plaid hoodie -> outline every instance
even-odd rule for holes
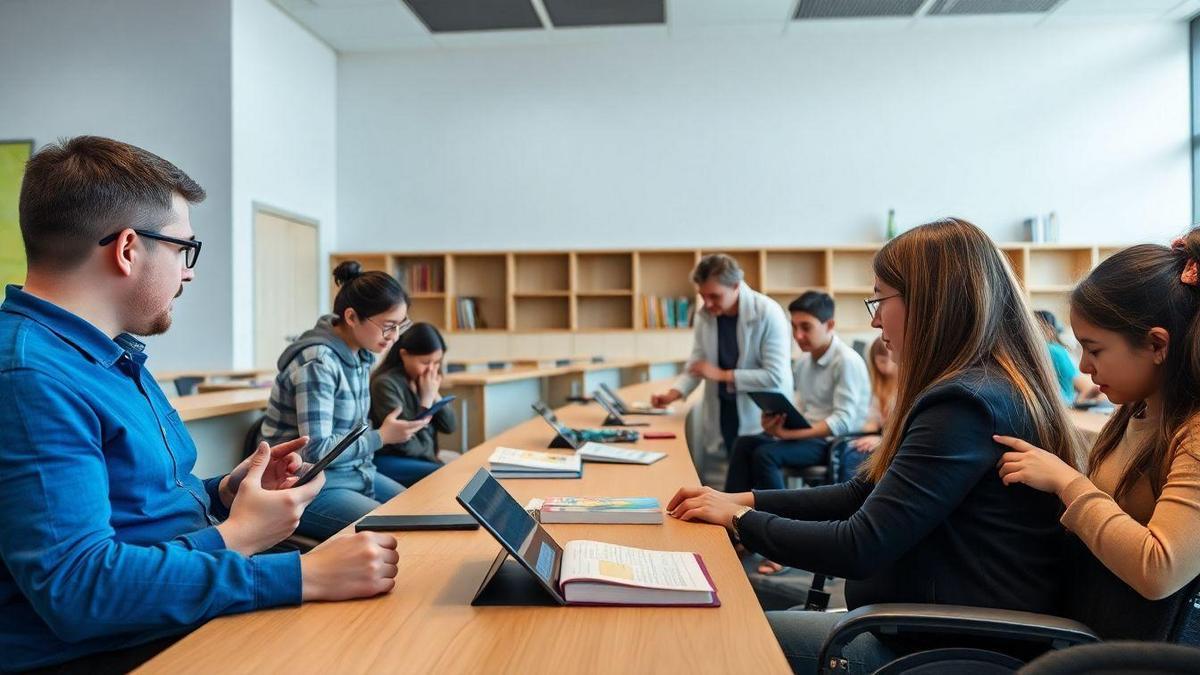
[[[376,356],[364,349],[354,354],[347,344],[332,331],[332,315],[326,315],[284,350],[277,363],[279,372],[275,380],[262,430],[262,438],[273,445],[307,435],[311,440],[302,453],[305,462],[314,462],[331,450],[338,440],[369,415],[369,375]],[[378,430],[371,429],[329,465],[329,470],[356,470],[366,478],[374,479],[373,453],[383,445]]]

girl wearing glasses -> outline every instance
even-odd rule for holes
[[[412,325],[395,343],[371,378],[371,412],[373,421],[382,422],[391,411],[400,409],[402,419],[415,419],[441,398],[442,368],[446,345],[441,333],[431,324],[422,322]],[[430,425],[417,431],[408,441],[384,446],[376,453],[375,460],[378,470],[405,486],[410,486],[443,465],[443,460],[458,457],[458,453],[437,450],[437,433],[453,433],[458,426],[452,406],[444,406],[433,415]]]
[[[370,415],[369,375],[377,353],[385,352],[409,323],[407,316],[409,298],[397,280],[382,271],[363,272],[359,263],[351,261],[341,263],[332,273],[340,289],[334,301],[334,314],[320,318],[315,326],[286,348],[278,360],[278,371],[261,431],[264,440],[274,444],[306,435],[312,440],[302,453],[305,462],[316,462],[336,445],[339,440]],[[324,540],[404,490],[402,486],[376,470],[372,456],[382,445],[407,442],[429,420],[411,421],[400,419],[400,409],[382,417],[377,429],[367,432],[325,469],[326,485],[305,511],[296,533]]]
[[[898,365],[896,405],[883,429],[881,441],[855,479],[837,485],[797,490],[773,490],[728,494],[705,488],[682,488],[667,506],[675,518],[719,523],[734,531],[746,548],[786,565],[846,578],[845,595],[850,609],[873,603],[937,603],[1047,612],[1057,610],[1057,572],[1061,541],[1058,499],[1025,486],[1006,488],[995,469],[1005,448],[991,438],[995,432],[1037,442],[1069,464],[1077,444],[1060,402],[1044,344],[1006,258],[978,227],[959,219],[945,219],[910,230],[886,244],[874,259],[875,297],[868,302],[873,324]],[[766,615],[796,672],[816,672],[819,648],[841,615],[790,610]],[[912,647],[903,642],[867,634],[853,640],[845,652],[852,672],[870,672]]]

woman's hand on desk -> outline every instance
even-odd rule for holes
[[[230,517],[217,526],[227,548],[249,556],[267,549],[293,534],[305,509],[324,485],[324,473],[318,474],[316,478],[303,486],[273,489],[267,487],[267,469],[272,460],[271,450],[266,443],[261,443],[249,459],[248,467],[230,507]],[[289,486],[296,481],[289,478],[283,482]]]
[[[736,493],[724,493],[705,486],[680,488],[670,501],[667,508],[668,515],[683,521],[700,521],[721,525],[732,530],[732,517],[744,507],[754,507],[754,497],[752,492]]]
[[[1004,484],[1022,483],[1041,491],[1060,495],[1067,486],[1082,474],[1056,456],[1021,439],[1004,436],[993,436],[995,442],[1013,449],[1004,454],[998,464],[1000,475]]]
[[[331,601],[368,597],[391,591],[394,586],[398,568],[397,540],[389,533],[362,532],[334,537],[312,551],[301,556],[302,588],[302,601],[322,600]]]

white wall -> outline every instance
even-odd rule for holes
[[[903,226],[950,214],[971,218],[1000,240],[1017,240],[1021,221],[1030,214],[1057,211],[1065,242],[1122,242],[1151,237],[1162,240],[1190,224],[1190,198],[1187,24],[970,28],[859,32],[794,31],[790,37],[435,51],[343,56],[339,62],[339,250],[776,245],[878,241],[888,207],[894,207]]]
[[[192,209],[191,220],[197,236],[205,244],[195,280],[177,303],[172,331],[150,341],[151,369],[228,367],[232,357],[230,299],[230,192],[229,3],[180,0],[5,0],[0,3],[0,138],[32,138],[39,146],[63,137],[94,133],[138,145],[173,162],[208,190],[208,200]]]
[[[322,262],[336,242],[336,102],[337,54],[266,0],[232,0],[233,201],[233,292],[234,366],[247,367],[253,362],[253,211],[255,203],[279,209],[320,223]],[[327,266],[321,262],[321,306],[328,303]]]

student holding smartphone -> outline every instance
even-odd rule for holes
[[[278,360],[279,373],[275,380],[262,429],[263,438],[274,444],[305,435],[313,440],[304,450],[304,461],[317,462],[334,448],[339,439],[369,417],[370,406],[368,380],[377,353],[385,352],[410,323],[407,316],[408,296],[398,281],[383,271],[364,272],[359,263],[347,260],[334,269],[334,278],[340,288],[334,302],[333,315],[321,317],[316,325],[286,348]],[[394,410],[380,418],[378,428],[367,432],[325,469],[326,485],[304,512],[297,533],[324,540],[403,491],[403,486],[377,471],[372,457],[381,446],[408,441],[428,420],[402,420],[399,410]]]
[[[311,601],[366,597],[390,591],[397,571],[396,539],[371,532],[341,537],[308,554],[265,552],[293,531],[304,508],[324,485],[321,474],[304,487],[296,487],[303,436],[270,448],[264,443],[229,474],[202,480],[192,473],[198,454],[186,427],[148,369],[147,346],[134,336],[163,334],[171,326],[174,303],[192,279],[200,248],[189,219],[189,204],[203,200],[204,190],[173,164],[144,150],[106,138],[80,137],[42,148],[27,162],[20,199],[20,225],[28,267],[25,287],[8,286],[0,314],[0,428],[5,429],[0,458],[0,638],[1,669],[53,668],[55,672],[128,672],[192,628],[218,616]]]
[[[426,415],[441,397],[442,367],[446,349],[445,341],[436,327],[427,323],[416,323],[396,341],[371,379],[371,418],[378,424],[392,411],[399,410],[401,419],[413,420]],[[408,487],[444,465],[445,460],[459,457],[458,453],[437,450],[437,433],[453,433],[458,426],[452,406],[439,407],[431,416],[430,425],[416,431],[409,440],[384,446],[375,454],[375,462],[379,472]]]

